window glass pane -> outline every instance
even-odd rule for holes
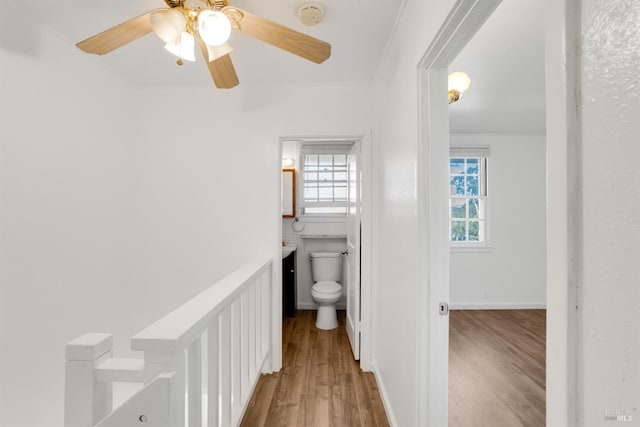
[[[451,221],[451,241],[466,241],[466,221]]]
[[[331,155],[319,155],[319,162],[320,166],[324,166],[324,167],[333,165],[333,156]]]
[[[468,199],[469,211],[469,218],[479,218],[479,199],[474,199],[473,197],[472,199]]]
[[[333,174],[330,172],[320,172],[318,175],[320,181],[332,181],[333,179]]]
[[[478,174],[479,172],[479,159],[477,158],[468,158],[467,160],[467,164],[466,173],[469,174]]]
[[[465,195],[465,193],[464,176],[452,176],[450,182],[450,189],[451,195]]]
[[[476,196],[479,194],[478,190],[478,178],[475,176],[467,176],[467,190],[466,195]]]
[[[464,173],[464,158],[451,158],[450,161],[450,174],[460,174]]]
[[[334,158],[334,162],[336,166],[339,165],[346,167],[346,155],[335,155]]]
[[[480,225],[479,221],[469,221],[469,241],[479,241],[479,235],[480,235],[479,231]]]
[[[336,187],[338,186],[334,187],[334,193],[335,201],[347,201],[347,188],[346,186],[342,187]]]
[[[331,187],[320,187],[318,192],[320,201],[332,201],[333,199],[333,188]]]
[[[318,191],[317,188],[310,188],[306,187],[304,190],[304,196],[305,200],[317,200],[318,195]]]
[[[486,174],[485,166],[487,161],[483,158],[475,156],[463,157],[450,157],[450,240],[461,242],[482,242],[486,241],[485,231],[486,205],[484,198],[487,194],[485,178]]]
[[[347,154],[326,154],[318,153],[303,155],[303,170],[300,176],[302,178],[303,198],[301,202],[301,213],[306,214],[346,214],[346,206],[348,195],[347,181],[348,177]],[[336,205],[330,207],[325,205]]]
[[[451,218],[466,218],[466,200],[464,199],[457,199],[453,198],[455,199],[451,199]]]

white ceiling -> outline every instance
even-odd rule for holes
[[[450,71],[466,71],[472,79],[471,87],[461,100],[450,107],[451,131],[457,133],[543,133],[545,128],[544,107],[544,41],[543,20],[545,0],[504,0],[498,8],[450,67]],[[231,4],[331,43],[333,55],[324,63],[318,65],[234,31],[230,43],[235,49],[232,56],[241,85],[291,84],[370,83],[375,76],[403,0],[317,0],[325,9],[325,20],[317,26],[307,27],[297,20],[296,10],[306,0],[230,0]],[[45,25],[67,40],[70,46],[103,30],[153,9],[166,6],[162,0],[0,0],[36,15],[35,22],[26,19],[24,25]],[[162,43],[154,34],[150,34],[105,56],[81,54],[113,70],[132,85],[155,86],[212,85],[211,78],[202,60],[179,67],[175,62],[175,57],[164,50]],[[17,40],[13,36],[11,42],[4,45],[26,50],[37,43],[27,37]],[[5,40],[9,34],[0,27],[0,34]]]
[[[452,133],[545,133],[544,60],[544,0],[504,0],[497,9],[449,67],[449,71],[464,71],[469,75],[472,81],[470,88],[459,101],[450,106],[450,124]]]
[[[229,43],[235,48],[232,57],[241,84],[320,83],[372,81],[392,30],[401,0],[318,0],[325,9],[324,21],[313,27],[304,26],[297,18],[297,9],[305,0],[229,0],[231,4],[332,44],[332,55],[325,63],[318,65],[237,32],[233,33]],[[30,6],[44,24],[52,28],[72,45],[101,31],[153,9],[166,6],[163,0],[13,0]],[[212,84],[210,76],[202,60],[179,67],[175,63],[176,58],[164,50],[162,42],[154,34],[150,34],[103,57],[95,56],[96,60],[115,70],[133,85],[185,85]]]

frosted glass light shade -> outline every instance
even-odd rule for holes
[[[218,11],[204,10],[199,13],[198,18],[198,30],[201,37],[206,44],[213,46],[220,46],[227,42],[231,33],[231,24],[228,18],[222,13]]]
[[[195,61],[195,39],[193,35],[185,31],[183,31],[181,35],[181,39],[180,43],[176,44],[168,44],[164,47],[170,52],[182,59],[187,60],[192,62]]]
[[[153,12],[150,16],[150,22],[153,30],[157,36],[167,44],[178,45],[181,40],[181,35],[185,28],[186,24],[186,19],[182,12],[175,9],[168,10],[162,10]]]
[[[227,42],[219,46],[214,46],[206,44],[208,55],[209,63],[227,54],[232,53],[233,49]]]
[[[448,90],[456,90],[460,93],[465,92],[470,86],[471,80],[467,74],[463,72],[452,72],[448,77]]]

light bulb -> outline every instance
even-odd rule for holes
[[[186,18],[181,11],[174,9],[162,10],[153,12],[150,16],[150,22],[153,30],[157,36],[167,44],[178,45],[181,40],[181,34],[184,30],[186,25]]]
[[[448,90],[457,90],[460,94],[466,91],[470,86],[471,80],[467,74],[463,72],[452,72],[448,77]]]
[[[227,42],[231,33],[231,24],[228,18],[222,13],[218,11],[204,10],[199,13],[198,18],[198,30],[201,37],[205,42],[207,44],[213,46],[219,46]]]
[[[168,44],[164,47],[170,52],[182,59],[190,61],[195,61],[195,39],[193,35],[185,31],[182,31],[180,43],[176,44]]]

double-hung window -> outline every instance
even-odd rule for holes
[[[450,200],[449,219],[449,231],[450,241],[457,246],[468,246],[487,245],[487,210],[488,182],[487,178],[488,148],[451,148],[449,164]]]
[[[303,144],[301,148],[301,159],[302,173],[300,174],[302,194],[300,208],[302,215],[322,215],[329,216],[346,215],[347,211],[348,184],[347,171],[347,154],[351,145],[339,144],[333,145]]]

